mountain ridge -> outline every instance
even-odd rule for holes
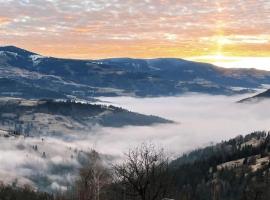
[[[265,91],[250,97],[240,100],[239,103],[243,103],[254,102],[259,102],[263,100],[266,100],[270,98],[270,89],[269,89]]]
[[[194,63],[211,65],[216,68],[225,70],[228,69],[244,71],[251,71],[269,72],[270,74],[270,70],[266,70],[254,68],[255,67],[245,68],[238,68],[236,67],[232,68],[228,68],[215,65],[210,63],[198,61],[192,61],[187,59],[176,57],[155,57],[149,58],[129,57],[112,57],[96,59],[88,58],[69,58],[65,57],[49,56],[42,55],[42,54],[27,50],[23,48],[13,45],[0,45],[0,51],[2,51],[6,50],[14,53],[18,50],[32,55],[37,55],[49,58],[61,59],[65,60],[84,61],[91,61],[95,62],[100,61],[111,61],[134,60],[156,61],[161,60],[176,60],[185,62],[189,62]]]
[[[102,96],[135,96],[140,97],[169,96],[178,95],[189,92],[194,92],[210,94],[218,94],[229,95],[249,92],[265,84],[270,84],[270,72],[266,71],[251,69],[230,69],[222,68],[206,63],[196,62],[175,58],[138,59],[130,58],[117,58],[94,60],[82,60],[47,57],[13,46],[0,47],[0,75],[3,74],[1,78],[11,79],[34,88],[40,88],[61,94],[65,94],[66,97],[71,96],[86,99]],[[33,94],[33,98],[38,98],[38,95]],[[16,96],[24,98],[24,94]],[[242,88],[235,91],[235,87]],[[52,97],[48,94],[48,98]]]
[[[149,115],[145,115],[129,111],[122,108],[100,104],[97,104],[85,102],[80,102],[60,99],[56,100],[46,99],[34,100],[30,100],[15,98],[0,98],[0,128],[8,130],[13,130],[23,134],[35,136],[46,134],[51,135],[63,135],[61,134],[71,135],[80,133],[85,134],[91,130],[94,126],[111,127],[138,126],[148,126],[158,124],[174,123],[174,122],[157,116]]]

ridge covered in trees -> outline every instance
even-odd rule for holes
[[[130,111],[122,108],[109,105],[82,102],[73,100],[55,100],[49,99],[35,100],[31,100],[15,98],[5,98],[0,100],[0,128],[5,129],[12,129],[25,135],[37,135],[58,134],[60,135],[69,131],[70,130],[83,131],[91,129],[94,126],[99,125],[105,127],[141,126],[159,124],[174,123],[173,121],[152,115],[146,115]]]

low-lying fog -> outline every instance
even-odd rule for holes
[[[64,167],[77,168],[79,164],[76,159],[77,149],[89,150],[90,148],[94,148],[103,153],[112,155],[118,157],[125,151],[131,147],[144,142],[150,142],[162,146],[173,156],[181,155],[184,152],[200,147],[236,136],[242,134],[247,134],[253,131],[262,130],[269,130],[270,119],[269,108],[270,100],[255,104],[241,104],[235,102],[247,96],[214,96],[193,94],[177,97],[143,98],[120,97],[108,98],[102,98],[100,99],[114,105],[122,107],[139,113],[156,115],[173,120],[177,123],[173,124],[157,125],[149,127],[140,127],[108,128],[95,127],[92,132],[78,135],[76,139],[70,141],[60,138],[51,138],[45,137],[43,142],[40,138],[22,139],[0,138],[0,181],[10,182],[17,177],[20,184],[27,183],[34,186],[35,179],[31,178],[37,174],[42,177],[46,176],[46,181],[50,182],[48,189],[65,189],[64,183],[74,180],[72,172],[67,176],[60,176],[61,172],[56,172],[55,167],[60,164]],[[42,158],[43,152],[46,152],[46,158]],[[38,146],[38,150],[33,148],[34,144]]]
[[[214,96],[194,94],[177,97],[143,98],[120,97],[106,98],[102,98],[103,101],[110,102],[114,105],[145,114],[151,114],[174,120],[177,124],[158,125],[151,127],[128,127],[120,129],[102,129],[106,134],[97,137],[97,147],[105,152],[112,152],[111,149],[121,152],[122,149],[126,149],[136,143],[147,140],[162,145],[170,152],[177,155],[195,148],[204,146],[213,142],[218,142],[242,134],[247,134],[253,131],[262,130],[269,130],[270,119],[269,106],[270,101],[265,101],[258,103],[235,103],[238,101],[251,95],[231,96]]]

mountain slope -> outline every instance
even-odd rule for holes
[[[9,98],[0,99],[0,126],[5,129],[15,129],[17,132],[33,135],[51,134],[56,135],[75,135],[79,133],[86,133],[90,131],[92,127],[99,125],[105,127],[120,127],[129,125],[142,126],[151,125],[157,123],[172,123],[172,121],[158,117],[149,115],[149,116],[128,111],[118,107],[84,103],[71,101],[35,100],[30,100]]]
[[[270,89],[267,90],[263,92],[248,98],[243,99],[239,101],[239,103],[252,102],[258,102],[262,100],[266,100],[270,98]]]
[[[270,178],[270,137],[269,133],[263,132],[256,132],[244,137],[240,136],[225,142],[194,151],[175,160],[171,165],[175,188],[178,191],[175,199],[205,200],[210,199],[236,200],[240,200],[244,199],[249,200],[257,199],[266,200],[270,199],[270,186],[269,182]]]
[[[42,56],[16,47],[9,46],[7,47],[0,47],[0,78],[6,78],[32,87],[38,89],[42,88],[48,92],[47,97],[52,98],[57,94],[63,95],[67,97],[76,97],[85,99],[100,96],[117,96],[121,95],[140,96],[162,96],[181,94],[187,92],[198,92],[212,94],[233,94],[241,92],[247,92],[246,88],[256,88],[264,84],[270,84],[270,72],[251,69],[229,69],[219,68],[210,64],[194,62],[174,58],[154,59],[135,59],[125,58],[94,60],[82,60],[62,59]],[[33,91],[33,99],[40,95]],[[233,87],[244,88],[239,91],[235,91]],[[19,97],[28,97],[28,95],[18,94]]]

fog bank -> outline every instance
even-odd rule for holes
[[[120,97],[108,98],[102,98],[102,100],[127,109],[145,114],[152,114],[174,120],[178,124],[160,125],[149,127],[128,127],[121,129],[101,129],[106,133],[98,139],[101,146],[105,142],[115,149],[119,146],[125,146],[125,148],[137,142],[149,140],[159,143],[172,152],[178,155],[182,153],[214,142],[218,142],[242,134],[247,134],[254,131],[261,130],[269,130],[270,118],[269,107],[270,101],[263,101],[259,103],[235,103],[238,101],[247,97],[247,95],[231,96],[217,96],[193,94],[177,97],[143,98]]]
[[[111,155],[110,159],[121,159],[122,153],[135,146],[143,142],[151,142],[165,148],[171,156],[175,157],[180,155],[185,152],[214,143],[234,137],[241,134],[247,134],[254,131],[263,130],[269,130],[270,118],[269,107],[270,101],[264,101],[256,104],[252,103],[241,104],[236,102],[248,96],[214,96],[193,94],[177,97],[143,98],[120,97],[108,98],[100,98],[108,103],[125,108],[132,111],[150,115],[155,115],[173,120],[177,123],[148,126],[129,126],[121,128],[106,128],[98,126],[87,132],[83,132],[74,130],[74,137],[67,140],[64,132],[62,137],[47,136],[43,138],[6,138],[0,137],[0,181],[7,183],[11,183],[15,181],[19,185],[27,184],[36,187],[38,182],[43,184],[43,189],[64,190],[75,180],[76,171],[80,167],[79,158],[81,151],[89,151],[92,147],[104,154]],[[44,151],[47,157],[42,156]],[[68,172],[62,171],[69,168]]]

